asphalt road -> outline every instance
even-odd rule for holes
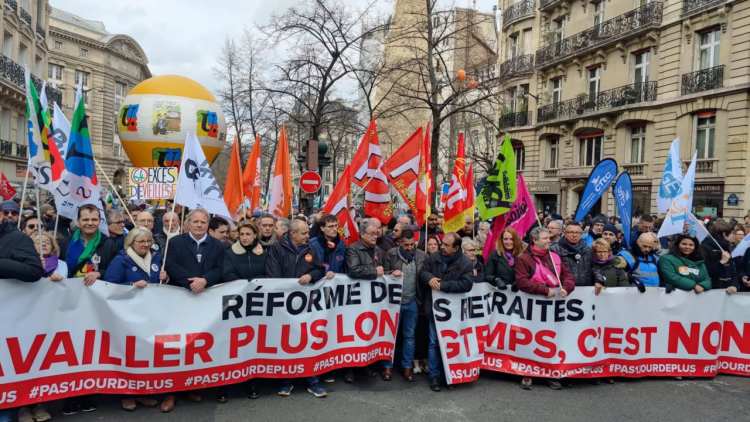
[[[99,396],[95,398],[98,405],[98,411],[68,417],[62,416],[62,401],[52,402],[49,407],[54,420],[85,422],[102,420],[115,422],[168,421],[335,421],[377,422],[390,421],[493,421],[579,421],[741,421],[750,420],[750,378],[721,376],[711,379],[676,380],[668,378],[632,380],[618,378],[615,384],[595,386],[582,381],[560,391],[552,390],[538,381],[531,392],[519,388],[520,378],[483,372],[479,381],[459,387],[453,391],[432,392],[428,387],[428,377],[423,374],[417,375],[414,383],[408,383],[396,374],[391,382],[360,377],[354,384],[344,384],[338,376],[336,382],[324,385],[328,392],[328,398],[318,399],[307,392],[304,380],[297,380],[291,397],[276,396],[278,381],[260,380],[261,396],[256,400],[247,399],[241,386],[231,386],[229,403],[219,404],[214,401],[215,389],[203,390],[204,400],[198,404],[180,400],[172,413],[163,414],[156,408],[139,408],[133,413],[123,412],[118,396]]]

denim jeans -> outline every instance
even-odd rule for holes
[[[418,315],[418,303],[414,300],[407,304],[401,304],[400,309],[397,331],[402,330],[403,337],[402,350],[402,356],[401,369],[412,369],[413,365],[415,346],[415,331]],[[393,360],[383,361],[383,368],[389,369],[393,368]]]
[[[319,379],[318,376],[312,376],[307,379],[308,385],[311,386],[319,383]],[[294,379],[285,379],[282,381],[282,385],[289,385],[293,384]]]
[[[10,410],[0,410],[0,422],[11,422],[12,416],[12,411]]]
[[[429,348],[428,355],[429,377],[432,378],[440,376],[442,364],[438,336],[435,323],[433,318],[429,318]]]

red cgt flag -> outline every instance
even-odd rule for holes
[[[353,211],[354,209],[351,204],[351,187],[352,179],[351,165],[346,167],[333,191],[327,201],[323,211],[324,214],[331,214],[337,217],[339,224],[339,234],[346,245],[348,246],[357,241],[359,237],[358,229],[356,223]]]
[[[465,159],[464,134],[460,133],[456,158],[446,203],[446,207],[444,216],[443,229],[446,233],[456,232],[465,226],[465,215],[471,201],[467,201],[468,192],[466,185],[466,177],[467,175]]]
[[[387,224],[392,219],[392,205],[387,181],[381,169],[382,157],[374,116],[351,163],[352,171],[352,182],[365,190],[365,204],[364,208],[365,214],[379,219],[383,224]]]
[[[421,150],[423,138],[423,128],[419,127],[409,138],[383,166],[381,170],[385,175],[411,209],[415,216],[420,215],[416,204],[418,179],[420,171],[420,166]]]
[[[0,173],[0,196],[6,200],[10,200],[12,198],[17,194],[17,190],[11,186],[4,173]]]

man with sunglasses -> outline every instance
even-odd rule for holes
[[[0,209],[4,215],[5,220],[9,221],[10,223],[17,224],[19,220],[19,216],[20,210],[19,206],[14,201],[10,200],[6,200],[0,205]]]
[[[21,231],[28,236],[30,236],[35,233],[38,233],[39,227],[39,221],[37,216],[30,216],[28,217],[24,217],[21,221]]]

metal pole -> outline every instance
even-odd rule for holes
[[[39,189],[37,189],[36,194],[37,208],[38,224],[39,244],[39,248],[40,258],[44,258],[43,252],[42,239],[42,223],[41,225],[42,220],[41,216],[39,203],[40,201],[40,196]],[[20,217],[19,220],[20,222]]]
[[[122,199],[113,184],[104,171],[98,162],[97,160],[92,157],[92,158],[103,175],[112,188],[112,189],[120,201],[128,216],[133,224],[135,224],[135,221],[127,208],[126,204]]]
[[[56,235],[58,230],[59,218],[59,214],[56,214],[56,217],[54,231],[53,238],[56,239]]]
[[[28,176],[29,172],[27,167],[22,190],[21,201],[21,206],[20,208],[22,212],[24,203],[27,185]],[[21,222],[22,218],[21,217],[21,213],[19,213],[19,217],[17,225],[17,229],[21,230],[20,229]]]
[[[171,235],[167,234],[167,242],[165,246],[165,248],[162,266],[162,270],[165,271],[166,257],[167,257],[169,241],[170,240],[170,236]],[[170,226],[167,231],[168,233],[172,233],[171,228],[171,226],[173,222],[174,210],[176,205],[176,201],[173,201],[173,206],[171,212],[169,226]],[[162,280],[160,280],[160,284],[164,284]],[[184,216],[184,206],[182,210]],[[166,201],[165,204],[166,206]]]

